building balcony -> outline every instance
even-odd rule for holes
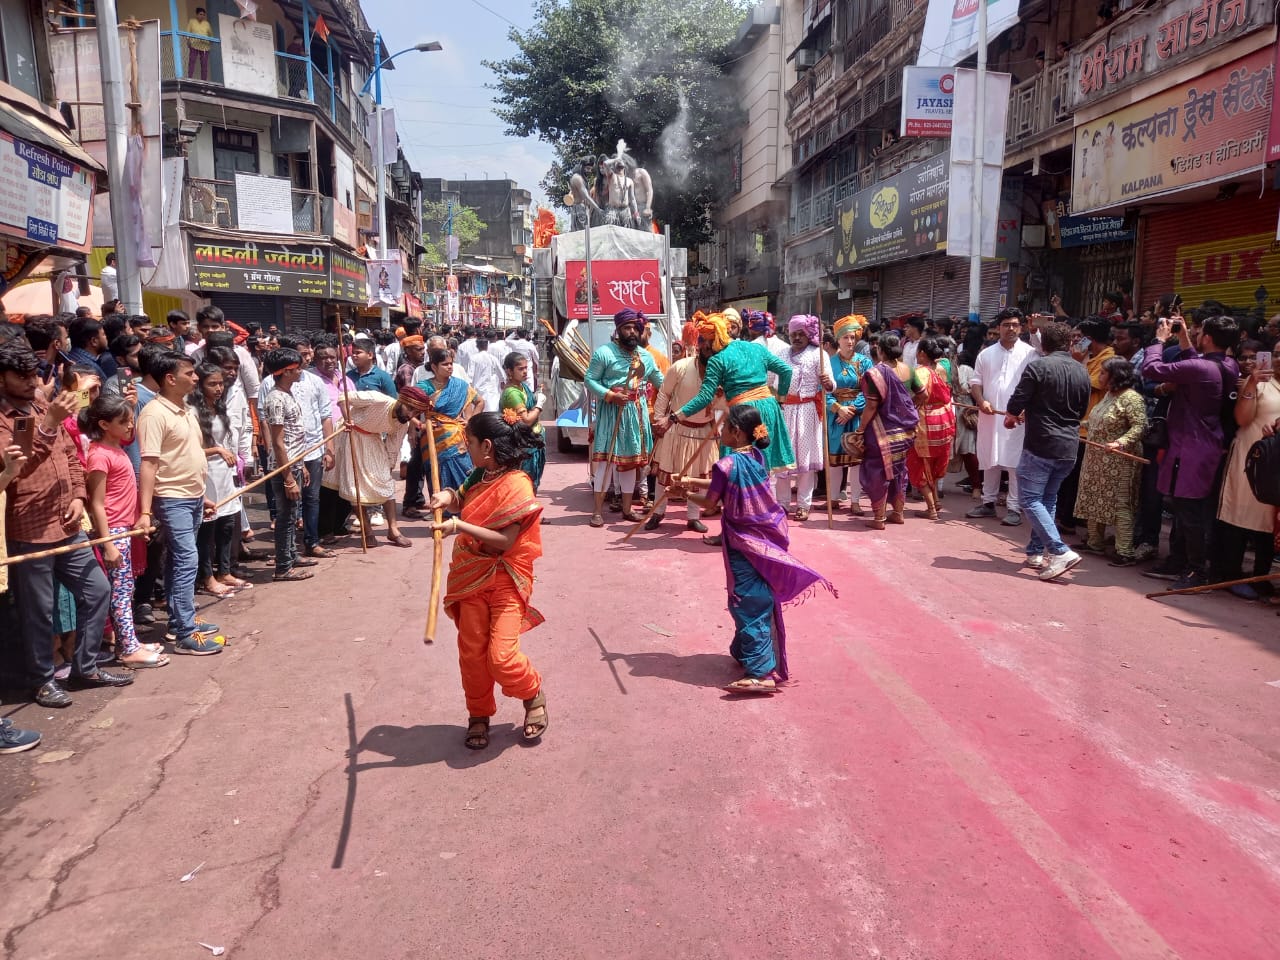
[[[1036,76],[1011,88],[1006,130],[1006,145],[1012,151],[1024,149],[1036,141],[1069,125],[1073,118],[1070,84],[1070,60],[1064,60],[1049,66]]]
[[[183,218],[185,222],[233,230],[244,229],[259,230],[256,226],[245,227],[241,222],[235,182],[210,179],[188,178],[184,191]],[[315,191],[291,189],[291,233],[285,235],[316,236],[329,236],[333,234],[332,224],[333,208],[332,198],[323,197]]]

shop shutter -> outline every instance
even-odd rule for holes
[[[323,301],[309,298],[288,298],[284,304],[285,329],[292,331],[301,330],[321,330],[323,326]]]
[[[1210,299],[1224,304],[1232,315],[1265,319],[1280,307],[1280,253],[1276,248],[1277,221],[1280,210],[1280,191],[1269,190],[1260,198],[1246,187],[1234,198],[1191,204],[1145,216],[1140,234],[1141,262],[1139,305],[1147,307],[1163,294],[1181,293],[1186,309],[1197,308]]]
[[[932,284],[933,256],[885,266],[881,271],[880,316],[887,319],[911,313],[927,314],[929,310]]]
[[[875,314],[875,294],[871,292],[863,294],[857,295],[852,299],[850,313],[861,315],[870,319],[876,319]]]
[[[932,305],[925,313],[936,318],[948,317],[967,318],[969,306],[969,263],[961,258],[940,257],[935,260]],[[992,260],[982,262],[981,313],[983,319],[992,320],[1001,308],[1000,304],[1002,275],[1007,266],[1004,261]]]
[[[273,324],[280,325],[282,321],[280,307],[281,297],[241,294],[219,293],[210,295],[210,302],[222,309],[227,318],[243,326],[256,322],[265,330]]]

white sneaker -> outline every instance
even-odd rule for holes
[[[1025,565],[1035,570],[1040,570],[1044,568],[1047,563],[1043,554],[1036,554],[1034,555],[1028,555],[1025,562]]]
[[[1062,575],[1080,562],[1083,558],[1074,551],[1068,549],[1066,553],[1052,557],[1045,568],[1038,574],[1041,580],[1052,580]]]
[[[375,528],[384,527],[386,526],[386,520],[382,510],[372,510],[370,513],[370,526]]]

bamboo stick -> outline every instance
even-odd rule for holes
[[[1111,448],[1105,444],[1083,438],[1083,443],[1106,452],[1127,458],[1146,465],[1150,465],[1151,461],[1138,455]],[[978,406],[969,404],[955,403],[955,406],[968,409],[982,410]],[[993,415],[1006,416],[1010,415],[1007,411],[993,410]]]
[[[1149,599],[1175,595],[1183,595],[1213,591],[1239,585],[1280,580],[1280,573],[1269,574],[1201,585],[1192,587],[1165,590],[1146,594],[1145,597]]]
[[[306,456],[323,446],[347,429],[344,425],[322,440],[311,446],[295,457],[268,473],[241,488],[215,504],[214,511],[240,497],[303,460]]]
[[[679,474],[682,478],[701,455],[708,443],[719,438],[720,422],[713,422],[711,434],[702,440]],[[668,498],[668,491],[664,491],[646,516],[637,521],[623,538],[622,542],[629,540],[665,503]]]
[[[56,556],[102,545],[106,543],[136,536],[148,535],[159,528],[154,527],[133,529],[120,533],[98,538],[25,554],[12,555],[0,562],[0,566],[10,566],[24,562]]]
[[[829,462],[829,430],[825,400],[827,395],[824,389],[818,393],[818,415],[821,422],[824,484],[826,489],[826,494],[825,498],[828,530],[833,529],[833,501],[835,492],[831,487],[831,476]]]
[[[433,644],[438,621],[443,559],[443,534],[441,530],[433,530],[433,564],[429,598],[429,607],[424,635],[424,644]],[[440,474],[433,428],[428,415],[426,426],[427,447],[430,460],[430,471],[433,494],[439,494],[441,487]],[[443,519],[441,509],[434,509],[433,517],[435,524],[441,524]]]

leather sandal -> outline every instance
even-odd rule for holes
[[[467,748],[473,750],[481,750],[487,748],[489,741],[490,717],[469,717],[464,743]]]
[[[534,697],[523,701],[525,712],[525,720],[523,730],[524,740],[535,741],[542,737],[549,725],[549,718],[546,706],[545,694],[541,690]],[[532,719],[533,714],[541,709],[541,719]]]
[[[766,695],[775,693],[777,689],[776,682],[771,678],[760,678],[744,677],[725,686],[726,690],[732,693],[759,695]]]

